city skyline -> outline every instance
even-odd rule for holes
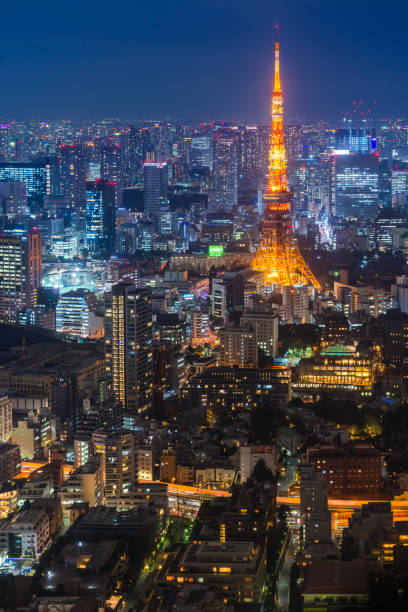
[[[250,13],[242,0],[233,3],[212,0],[191,10],[185,1],[181,0],[176,6],[161,1],[155,4],[154,12],[146,5],[136,7],[125,1],[120,2],[113,17],[92,1],[83,6],[76,2],[72,4],[72,13],[61,16],[47,5],[27,9],[27,18],[18,25],[25,45],[15,47],[14,17],[6,7],[4,16],[3,59],[3,92],[0,116],[5,120],[45,116],[49,119],[79,116],[157,118],[196,120],[201,117],[230,120],[239,117],[260,121],[267,121],[273,71],[273,32],[275,23],[280,23],[282,44],[285,51],[284,72],[287,76],[283,83],[287,99],[288,117],[323,118],[342,116],[354,100],[376,101],[378,117],[403,115],[407,89],[401,76],[404,70],[404,16],[408,9],[402,5],[397,13],[385,13],[379,2],[354,4],[345,1],[342,14],[318,0],[303,3],[293,0],[273,7],[265,0],[258,0]],[[378,30],[378,23],[382,24],[381,39]]]

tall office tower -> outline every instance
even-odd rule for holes
[[[290,209],[292,196],[287,187],[286,163],[284,142],[283,121],[283,97],[280,80],[279,55],[279,42],[275,41],[275,65],[274,88],[272,99],[272,126],[269,159],[269,170],[267,191],[264,195],[265,213],[260,244],[252,262],[252,268],[264,272],[266,284],[277,284],[283,286],[310,284],[317,288],[321,287],[305,262],[298,248],[293,232]]]
[[[136,182],[141,182],[143,179],[143,170],[144,162],[147,161],[146,154],[151,149],[150,138],[150,132],[148,128],[136,126],[130,126],[129,131],[128,163],[126,170],[127,177],[125,181],[127,185],[132,185]]]
[[[374,217],[378,214],[379,204],[379,162],[377,154],[373,154],[335,155],[330,159],[330,211],[333,216],[344,217],[354,217],[361,218]]]
[[[211,169],[213,164],[213,142],[210,135],[200,134],[195,134],[191,137],[190,156],[190,168],[205,168]]]
[[[137,480],[137,463],[134,433],[129,431],[121,431],[109,434],[105,440],[105,502],[107,506],[120,508],[121,498],[130,495]]]
[[[258,140],[259,152],[259,165],[261,176],[261,184],[260,188],[265,189],[268,179],[269,158],[269,154],[271,138],[271,126],[258,126],[258,134],[259,142]]]
[[[170,144],[170,124],[155,124],[153,128],[151,128],[151,141],[153,146],[153,150],[155,157],[155,162],[165,162],[169,157],[170,152],[169,148]]]
[[[86,237],[87,247],[91,253],[99,255],[102,254],[112,254],[115,246],[115,239],[116,231],[115,227],[116,217],[115,194],[116,185],[113,182],[104,180],[86,181]]]
[[[26,216],[28,213],[26,190],[26,186],[24,182],[15,180],[17,181],[8,181],[0,182],[0,214],[2,213],[12,219]]]
[[[0,124],[0,161],[9,161],[11,158],[11,143],[10,124]]]
[[[219,131],[214,138],[214,154],[213,165],[215,205],[216,210],[228,211],[236,207],[238,203],[238,136],[232,132],[224,131]]]
[[[166,163],[144,163],[144,211],[145,215],[153,220],[157,229],[159,228],[160,214],[160,209],[163,204],[167,203],[168,185],[168,167]]]
[[[44,203],[44,197],[51,194],[51,164],[47,161],[25,163],[19,162],[4,162],[0,163],[0,182],[18,181],[25,183],[28,206],[32,209],[42,208]]]
[[[152,303],[150,289],[137,289],[134,285],[118,284],[112,287],[112,291],[105,297],[105,350],[106,376],[111,390],[115,399],[120,402],[125,410],[145,416],[150,412],[152,400]]]
[[[298,159],[301,157],[302,147],[302,125],[290,125],[285,128],[285,138],[288,160],[293,161]]]
[[[78,208],[83,211],[85,205],[85,186],[87,174],[87,153],[85,148],[81,145],[61,145],[59,152],[61,171],[61,186],[63,195],[67,197],[72,208]]]
[[[261,174],[259,163],[259,140],[258,129],[255,127],[248,127],[241,133],[240,144],[239,188],[245,191],[255,191],[260,187],[262,187]]]
[[[23,236],[4,235],[0,236],[0,319],[16,321],[19,311],[30,308],[36,308],[38,304],[38,291],[41,285],[42,260],[41,251],[41,235],[37,233],[31,233]]]
[[[119,145],[103,145],[100,150],[100,177],[102,180],[114,182],[116,184],[115,197],[116,206],[120,206],[122,202],[123,180],[123,160],[122,151]]]
[[[336,130],[335,139],[335,148],[338,150],[346,150],[352,153],[369,153],[376,149],[376,144],[375,131],[372,129],[358,127],[356,128],[342,128]]]
[[[331,544],[331,515],[328,509],[328,494],[326,481],[323,475],[315,471],[313,465],[305,464],[300,467],[300,513],[302,521],[302,538],[303,548],[313,549],[315,547],[323,547]]]

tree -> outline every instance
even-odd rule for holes
[[[277,480],[276,479],[271,470],[267,466],[264,460],[261,457],[256,464],[254,468],[252,473],[252,477],[260,483],[270,482],[273,483]]]

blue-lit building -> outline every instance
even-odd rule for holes
[[[88,249],[92,254],[112,253],[115,245],[115,218],[116,214],[115,197],[115,183],[110,181],[101,180],[89,181],[86,184],[86,240]]]
[[[333,216],[343,217],[370,218],[374,217],[378,214],[379,206],[379,157],[374,153],[369,154],[348,154],[334,155],[331,160],[330,167],[330,211]]]
[[[30,208],[33,209],[43,206],[44,197],[51,194],[51,164],[45,161],[41,162],[31,162],[27,163],[17,162],[4,162],[0,163],[0,182],[9,181],[20,181],[25,183],[26,189],[27,201]]]

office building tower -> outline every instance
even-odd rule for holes
[[[204,168],[211,169],[213,164],[213,142],[211,136],[200,134],[195,134],[191,137],[190,156],[190,167],[193,169],[202,169]]]
[[[126,169],[126,185],[133,185],[143,180],[143,171],[144,162],[147,161],[147,152],[151,150],[150,137],[150,131],[148,128],[136,126],[130,126],[128,137],[128,155]]]
[[[51,164],[47,161],[25,163],[19,162],[4,162],[0,163],[0,182],[19,181],[25,183],[27,200],[30,209],[34,210],[43,207],[44,201],[44,197],[51,194]]]
[[[344,217],[354,217],[361,218],[374,217],[378,214],[379,204],[379,166],[378,155],[374,154],[357,154],[351,155],[347,154],[335,155],[331,158],[330,165],[330,211],[333,216]]]
[[[167,203],[168,185],[168,168],[167,163],[157,162],[159,163],[144,163],[144,214],[153,221],[158,229],[160,218],[160,209],[163,204]]]
[[[0,124],[0,161],[9,161],[11,157],[11,143],[10,124]]]
[[[8,218],[13,219],[25,217],[28,213],[28,208],[25,182],[16,180],[14,181],[8,181],[0,182],[0,214],[5,214]]]
[[[81,145],[62,145],[59,150],[60,165],[61,173],[61,187],[63,195],[67,197],[71,208],[78,208],[82,211],[85,207],[85,187],[87,175],[87,153],[85,148]]]
[[[241,133],[240,147],[239,187],[244,191],[257,191],[258,188],[262,186],[261,175],[259,164],[259,142],[258,129],[255,127],[248,127]]]
[[[336,130],[335,139],[335,150],[346,150],[352,153],[370,153],[376,149],[376,139],[374,130],[366,128],[342,128]]]
[[[112,286],[112,291],[105,297],[105,344],[106,376],[115,400],[121,403],[124,409],[144,416],[150,412],[152,397],[152,311],[151,292],[147,289],[137,289],[134,285],[119,284]]]
[[[34,232],[23,236],[0,235],[0,319],[16,321],[18,312],[25,309],[36,308],[38,304],[38,291],[41,285],[42,260],[41,249],[41,237],[39,233]]]
[[[116,217],[115,194],[116,184],[106,180],[98,180],[86,183],[86,237],[87,247],[90,252],[97,255],[102,254],[112,254],[115,244],[115,227]]]
[[[8,442],[11,436],[13,427],[12,416],[12,403],[8,396],[0,392],[0,443]]]
[[[122,204],[123,178],[123,158],[122,151],[119,145],[106,145],[100,148],[100,178],[104,181],[109,181],[115,183],[115,202],[117,207]]]
[[[214,186],[214,204],[215,210],[220,210],[227,211],[236,207],[238,203],[238,137],[236,134],[227,132],[218,132],[214,139],[214,157],[213,164]]]
[[[170,124],[155,124],[151,129],[151,140],[152,150],[154,153],[154,158],[156,162],[165,162],[169,157],[170,151],[169,147],[170,143]]]
[[[99,339],[103,337],[103,317],[95,314],[91,309],[88,303],[89,296],[87,290],[80,289],[73,291],[69,291],[61,295],[56,306],[56,332],[64,333],[81,338],[86,338]]]

